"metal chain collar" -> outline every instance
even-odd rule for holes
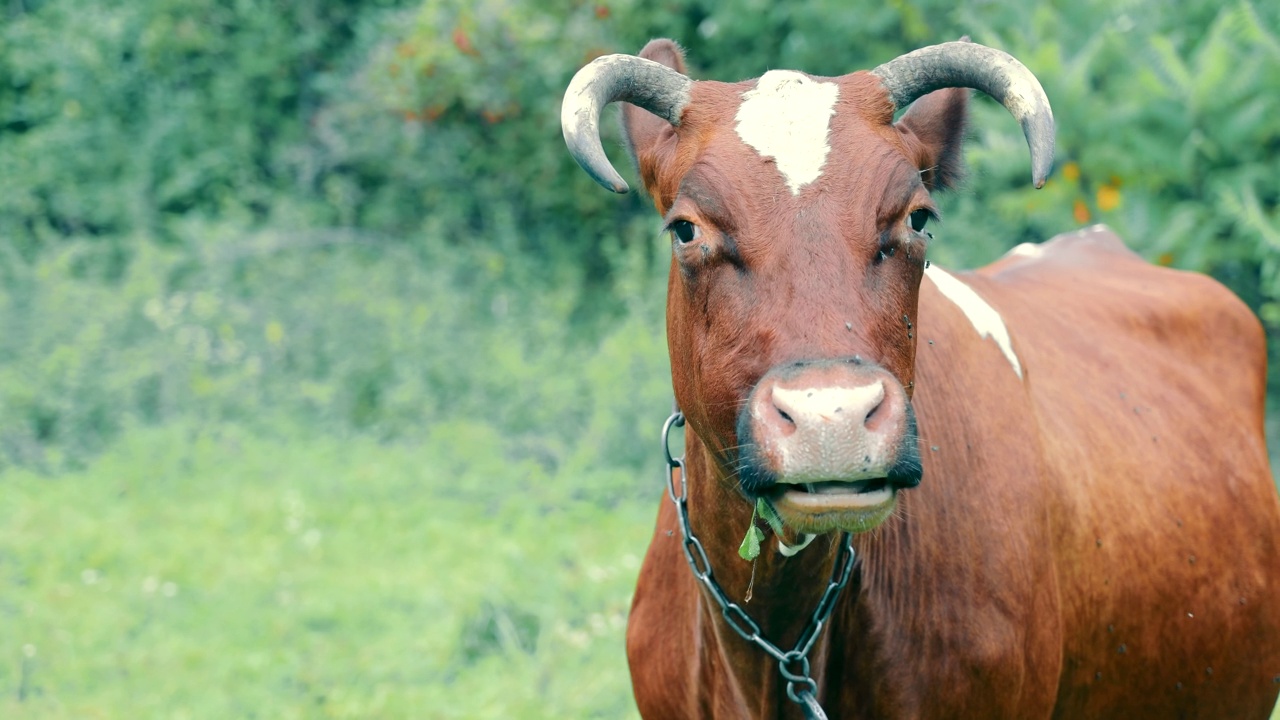
[[[737,604],[729,600],[715,579],[705,550],[691,528],[687,502],[687,480],[684,468],[684,456],[672,457],[669,441],[672,428],[685,426],[683,413],[676,409],[663,426],[663,450],[666,462],[667,493],[677,509],[683,541],[683,551],[696,579],[701,582],[718,605],[726,622],[740,637],[758,647],[778,662],[780,673],[787,682],[786,693],[791,701],[801,706],[809,720],[826,720],[827,716],[816,699],[817,687],[811,676],[808,656],[831,613],[839,595],[849,581],[854,563],[854,552],[849,531],[842,533],[839,549],[828,585],[803,632],[792,650],[784,651],[763,636],[759,625]],[[677,467],[681,470],[678,488],[673,474]]]

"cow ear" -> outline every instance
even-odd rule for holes
[[[931,191],[952,188],[963,174],[963,144],[967,128],[969,91],[965,88],[948,88],[930,93],[916,100],[896,125],[906,141],[926,186]]]
[[[629,103],[621,103],[623,132],[631,158],[647,190],[653,195],[653,183],[657,175],[657,166],[664,155],[662,148],[669,148],[675,137],[675,130],[669,122],[643,109]],[[683,49],[674,41],[667,39],[656,39],[651,41],[639,52],[639,57],[657,62],[687,75]]]

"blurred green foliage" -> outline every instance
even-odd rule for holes
[[[447,703],[434,717],[625,715],[621,630],[612,624],[635,567],[610,570],[610,595],[550,588],[579,581],[569,537],[601,567],[617,567],[620,548],[640,549],[657,491],[655,433],[671,402],[661,317],[668,252],[646,198],[599,189],[565,154],[558,124],[560,97],[574,71],[600,53],[637,51],[651,36],[681,40],[696,78],[740,80],[780,66],[833,75],[872,66],[913,48],[966,35],[1019,56],[1042,79],[1058,118],[1058,169],[1045,190],[1031,190],[1025,144],[1007,113],[984,97],[974,102],[967,183],[945,196],[932,259],[947,265],[979,266],[1016,244],[1105,221],[1150,261],[1211,273],[1233,287],[1280,337],[1280,3],[1187,1],[1174,7],[1157,0],[800,2],[417,0],[103,0],[7,0],[0,8],[0,481],[15,492],[0,511],[0,574],[18,592],[0,600],[0,693],[33,682],[64,708],[125,707],[147,687],[122,695],[102,658],[129,652],[112,628],[135,627],[131,638],[191,634],[133,664],[144,676],[160,666],[195,677],[268,678],[245,698],[287,687],[276,716],[406,716]],[[281,579],[296,534],[272,525],[273,503],[314,502],[335,571],[379,589],[366,595],[314,566]],[[466,545],[469,537],[508,537],[483,588],[452,555],[402,545],[416,517],[445,529],[423,542]],[[274,643],[352,655],[369,685],[343,686],[344,667],[258,653],[264,630]],[[441,625],[403,646],[385,639],[419,632],[415,594],[433,580],[466,590],[426,603]],[[192,607],[168,615],[135,596],[147,578],[172,578]],[[214,562],[207,578],[183,575],[222,552],[257,557],[266,546],[278,561],[237,572]],[[306,581],[320,610],[293,619],[270,599]],[[600,677],[600,694],[544,668],[560,664]],[[186,706],[184,681],[168,678],[155,708]],[[114,579],[118,595],[91,598],[86,569]],[[199,648],[221,642],[239,660],[214,668]],[[605,122],[605,143],[619,168],[626,168],[616,122]],[[528,681],[517,694],[483,682],[511,670]],[[60,617],[85,617],[82,639],[64,642]],[[382,621],[359,618],[371,596],[386,604]],[[344,646],[356,630],[369,632],[374,652]],[[229,704],[193,712],[213,718],[245,713]],[[323,688],[342,688],[326,709],[314,703]],[[360,557],[361,543],[403,563]],[[245,545],[224,551],[216,539],[235,536]],[[103,531],[134,544],[102,543]],[[40,646],[36,661],[14,648]],[[42,527],[64,531],[45,544]],[[550,541],[545,558],[527,551]]]
[[[72,0],[13,0],[0,30],[0,375],[0,462],[59,467],[58,460],[89,457],[125,424],[193,415],[212,420],[287,415],[332,431],[404,436],[439,418],[490,416],[505,437],[558,427],[566,444],[589,426],[586,403],[562,401],[590,391],[591,377],[554,369],[581,361],[637,313],[654,323],[662,245],[644,197],[615,197],[597,188],[564,153],[556,121],[561,92],[575,69],[598,53],[634,50],[653,35],[681,38],[697,77],[739,79],[779,65],[830,75],[873,65],[910,48],[963,35],[1014,52],[1037,72],[1054,103],[1059,129],[1059,171],[1045,191],[1031,191],[1018,130],[993,102],[976,102],[968,185],[946,197],[934,259],[951,265],[980,265],[1015,244],[1104,220],[1152,261],[1213,273],[1238,291],[1275,331],[1280,325],[1280,8],[1273,4],[1189,2],[1174,12],[1154,0],[1023,3],[902,0],[853,9],[838,2],[615,2],[558,4],[501,0],[310,0],[282,7],[253,1],[155,0],[84,5]],[[659,371],[660,345],[628,335],[646,348],[645,369]],[[618,283],[621,256],[636,278]],[[617,126],[606,123],[607,144],[617,150]]]

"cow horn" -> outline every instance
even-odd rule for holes
[[[901,109],[925,94],[948,87],[966,87],[981,90],[1001,103],[1021,123],[1031,154],[1033,181],[1036,188],[1042,187],[1052,167],[1054,151],[1054,123],[1048,99],[1039,81],[1021,62],[1003,51],[969,42],[961,41],[930,46],[905,54],[870,71],[879,78],[889,93],[895,109]]]
[[[607,104],[617,101],[630,102],[668,121],[673,125],[679,125],[681,114],[689,101],[692,82],[688,77],[660,63],[630,55],[614,54],[598,58],[577,72],[566,91],[562,107],[562,131],[570,153],[589,175],[603,186],[617,193],[627,193],[629,188],[610,163],[602,148],[598,125],[601,112]]]

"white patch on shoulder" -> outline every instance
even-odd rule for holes
[[[773,158],[793,195],[797,194],[804,185],[814,182],[820,175],[830,148],[828,141],[829,120],[834,115],[840,87],[834,82],[816,81],[799,72],[784,70],[772,70],[761,76],[754,89],[742,93],[742,101],[736,116],[736,131],[743,142],[755,149],[761,156]]]
[[[1007,254],[1009,256],[1019,256],[1034,259],[1041,257],[1044,253],[1044,248],[1038,244],[1028,242],[1024,242],[1011,249]]]
[[[932,263],[925,271],[925,275],[932,280],[938,290],[962,310],[980,336],[992,338],[1009,361],[1019,378],[1022,377],[1020,362],[1012,347],[1010,335],[999,313],[970,287]]]

